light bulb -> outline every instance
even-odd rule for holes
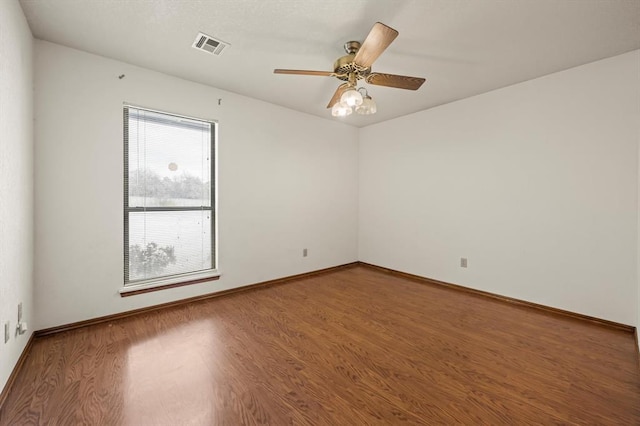
[[[337,102],[332,108],[332,116],[337,117],[342,117],[350,115],[353,112],[351,107],[345,103],[343,102]]]
[[[363,101],[362,95],[353,87],[350,87],[345,90],[341,96],[341,101],[352,107],[361,105]]]
[[[377,110],[377,107],[375,102],[370,96],[366,95],[363,100],[362,104],[356,107],[356,113],[360,114],[361,115],[368,115],[375,114]]]

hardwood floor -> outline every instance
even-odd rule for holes
[[[348,425],[371,424],[640,424],[640,372],[633,334],[441,287],[422,284],[360,266],[349,269],[128,318],[36,339],[0,415],[0,425],[50,424],[55,425],[231,425],[254,424]]]

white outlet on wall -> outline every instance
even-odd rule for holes
[[[10,330],[10,321],[8,321],[5,323],[4,332],[4,343],[6,343],[9,341],[11,333]]]
[[[461,258],[460,261],[460,266],[464,268],[467,268],[467,258]]]
[[[303,250],[303,257],[307,257],[308,255],[308,250],[309,249],[305,248]]]

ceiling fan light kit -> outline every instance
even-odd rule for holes
[[[398,35],[397,31],[377,21],[362,44],[356,41],[349,41],[343,46],[347,54],[335,60],[333,72],[283,69],[275,69],[273,73],[282,74],[325,76],[335,77],[346,82],[340,85],[335,92],[327,107],[335,117],[343,117],[349,115],[354,111],[359,114],[364,115],[374,114],[377,110],[377,106],[365,88],[357,86],[357,80],[364,80],[367,84],[412,90],[418,90],[424,82],[423,78],[371,72],[371,65],[384,51]]]

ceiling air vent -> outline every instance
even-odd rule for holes
[[[221,55],[225,49],[230,46],[230,44],[214,38],[203,33],[199,33],[192,45],[192,47],[205,52],[216,55]]]

